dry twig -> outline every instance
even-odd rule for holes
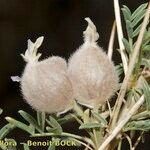
[[[144,100],[144,95],[141,96],[141,97],[131,109],[128,113],[124,118],[124,119],[120,121],[116,127],[108,137],[107,139],[106,137],[106,139],[99,148],[98,150],[105,150],[105,149],[110,142],[116,137],[123,127],[129,120],[132,116],[139,108],[144,102],[145,98]]]
[[[128,61],[127,56],[125,52],[125,48],[122,40],[123,38],[123,34],[121,21],[120,12],[119,1],[118,0],[114,0],[114,6],[115,16],[117,28],[117,31],[119,44],[121,57],[124,71],[125,75],[127,73],[128,65]]]
[[[108,56],[110,60],[112,59],[113,49],[115,37],[116,27],[116,23],[114,20],[113,26],[111,32],[109,43],[108,48]]]

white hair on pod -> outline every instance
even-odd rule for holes
[[[28,48],[25,53],[25,55],[21,55],[27,63],[25,69],[21,78],[21,88],[24,98],[27,102],[29,104],[35,109],[39,111],[51,113],[60,112],[64,112],[72,108],[73,104],[73,92],[71,83],[68,77],[67,70],[67,66],[66,62],[63,58],[55,56],[47,58],[47,59],[41,61],[37,61],[41,55],[40,53],[37,53],[37,50],[42,43],[43,39],[43,37],[41,37],[37,39],[35,43],[32,43],[29,39],[28,42]]]
[[[88,23],[87,29],[83,32],[84,36],[84,43],[76,52],[70,57],[68,65],[68,71],[71,82],[72,82],[75,98],[79,103],[89,107],[92,108],[100,104],[103,104],[114,94],[118,87],[118,79],[113,62],[109,60],[108,56],[106,54],[103,50],[103,49],[98,46],[96,42],[98,40],[99,36],[96,30],[96,28],[92,21],[91,22],[90,18],[85,18],[85,19]]]

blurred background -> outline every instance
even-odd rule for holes
[[[11,116],[17,119],[21,119],[16,111],[22,109],[30,113],[36,113],[30,107],[29,105],[25,103],[21,95],[19,84],[11,81],[10,76],[21,75],[25,66],[25,62],[23,60],[20,56],[21,53],[24,53],[27,47],[27,40],[30,39],[34,42],[39,36],[44,36],[44,41],[42,45],[39,50],[42,54],[42,59],[52,55],[58,55],[63,57],[67,59],[73,51],[74,52],[83,42],[82,34],[85,29],[87,24],[84,20],[85,17],[90,17],[95,24],[100,35],[99,44],[102,47],[107,51],[108,43],[112,25],[114,20],[113,0],[42,0],[0,0],[0,108],[4,109],[3,113],[0,120],[0,127],[7,123],[4,118],[6,116]],[[120,5],[127,5],[132,11],[136,8],[141,4],[148,1],[140,0],[120,0]],[[22,142],[28,137],[25,133],[19,130],[14,130],[9,136],[18,140]],[[148,147],[150,138],[147,133],[145,140],[145,143],[139,145],[138,150],[148,150]],[[117,51],[113,54],[113,59],[115,63],[119,62],[120,57]],[[74,129],[69,123],[66,129],[75,131],[75,127]],[[117,40],[114,48],[118,48]],[[127,149],[126,143],[124,149]]]

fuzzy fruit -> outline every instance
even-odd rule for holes
[[[97,106],[100,104],[102,104],[112,96],[117,89],[118,85],[118,78],[115,71],[115,66],[114,68],[113,62],[111,62],[105,52],[97,45],[96,41],[98,40],[99,36],[96,30],[96,28],[92,21],[88,18],[84,19],[88,22],[88,26],[86,30],[85,32],[84,30],[84,44],[70,57],[68,67],[69,76],[73,86],[74,94],[76,99],[79,103],[92,108]]]
[[[35,43],[32,43],[29,39],[28,42],[28,48],[24,55],[22,55],[22,56],[27,63],[25,69],[21,78],[21,89],[25,100],[35,109],[39,111],[51,113],[57,112],[61,112],[66,111],[72,108],[73,99],[73,95],[72,86],[67,74],[67,66],[66,62],[63,58],[59,57],[50,57],[47,59],[41,61],[37,61],[41,55],[41,54],[37,53],[37,49],[41,44],[43,40],[43,37],[39,37]]]

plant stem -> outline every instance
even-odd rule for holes
[[[38,137],[51,136],[67,136],[81,140],[82,140],[86,139],[81,136],[69,133],[63,132],[62,131],[61,135],[57,135],[54,133],[45,133],[39,134],[41,133],[34,134],[30,137]]]
[[[96,150],[99,146],[99,143],[97,138],[96,131],[97,130],[93,129],[94,141],[95,139]]]
[[[118,39],[120,50],[121,57],[123,65],[124,73],[126,74],[127,73],[128,65],[128,61],[127,56],[125,52],[125,48],[122,40],[123,38],[123,34],[121,22],[120,11],[119,5],[119,1],[118,0],[114,0],[114,8],[116,21],[117,29]]]
[[[107,99],[107,104],[109,112],[110,118],[112,118],[112,113],[111,106],[108,100]]]
[[[54,134],[56,133],[45,133],[39,134],[41,133],[34,134],[30,137],[38,137],[51,136],[64,136],[74,138],[80,140],[81,140],[92,145],[94,147],[95,147],[93,143],[91,142],[89,143],[89,139],[81,136],[69,133],[63,132],[59,135]],[[82,143],[83,143],[83,142],[82,141]],[[89,146],[88,147],[89,149]]]
[[[138,101],[136,103],[131,109],[128,113],[124,118],[124,119],[120,121],[116,127],[108,137],[107,139],[106,137],[106,139],[99,148],[98,150],[105,150],[105,149],[110,142],[116,137],[123,127],[129,120],[132,116],[139,108],[144,102],[145,101],[144,96],[143,94]]]
[[[114,20],[113,26],[111,32],[109,43],[108,48],[108,56],[110,60],[112,59],[113,49],[115,37],[116,27],[116,23]]]
[[[129,67],[126,75],[123,81],[118,97],[116,101],[116,102],[113,112],[113,116],[110,128],[113,129],[117,121],[121,106],[122,106],[122,102],[124,98],[126,92],[127,86],[135,66],[138,55],[140,51],[141,46],[143,39],[147,24],[149,19],[150,11],[150,3],[149,3],[146,14],[144,20],[142,24],[141,30],[138,37],[135,47],[133,51],[132,56],[129,63]]]
[[[117,150],[121,150],[122,144],[122,138],[119,142]]]
[[[132,141],[130,137],[125,133],[124,134],[124,135],[128,141],[130,148],[130,150],[132,150]]]

